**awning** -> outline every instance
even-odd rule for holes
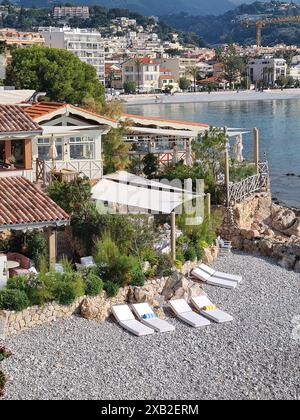
[[[79,131],[92,130],[92,129],[97,130],[99,130],[100,126],[43,126],[43,131],[42,135],[46,136],[53,135],[62,135],[60,136],[66,135],[75,134]]]
[[[62,209],[48,196],[27,179],[22,177],[5,177],[0,179],[0,231],[9,230],[20,230],[34,228],[55,227],[69,225],[70,219],[67,213]]]
[[[130,184],[130,185],[148,188],[167,190],[168,191],[181,192],[182,194],[183,189],[175,186],[172,186],[170,182],[167,183],[167,180],[159,182],[157,181],[149,180],[145,178],[129,173],[125,171],[120,171],[115,173],[104,176],[105,179],[116,181],[120,183]]]
[[[181,130],[165,129],[157,128],[159,129],[149,128],[145,128],[133,126],[132,126],[128,128],[129,132],[145,134],[151,134],[165,136],[173,136],[185,138],[197,138],[199,134],[195,131]]]
[[[150,211],[166,214],[169,214],[182,204],[201,196],[187,191],[178,189],[174,192],[163,187],[161,191],[157,185],[152,188],[148,188],[147,185],[129,185],[121,182],[117,182],[111,179],[104,178],[95,185],[92,190],[92,198],[97,201],[126,206],[148,213]]]

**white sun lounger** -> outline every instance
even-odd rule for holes
[[[210,267],[205,264],[201,264],[200,267],[201,269],[214,277],[222,278],[223,279],[232,281],[236,281],[237,283],[241,283],[243,279],[242,276],[238,275],[231,274],[217,271]]]
[[[205,271],[199,267],[193,270],[191,274],[194,277],[210,285],[229,289],[234,289],[236,288],[238,284],[236,281],[228,280],[212,276]]]
[[[166,332],[170,332],[175,330],[175,327],[168,322],[157,317],[148,303],[140,303],[136,304],[133,304],[132,307],[134,312],[141,322],[150,328],[154,329],[156,331],[161,333]],[[149,319],[147,316],[150,315]]]
[[[176,315],[179,319],[193,327],[198,328],[202,328],[210,325],[210,321],[209,320],[193,311],[186,301],[183,299],[180,299],[176,300],[172,300],[168,303]]]
[[[133,314],[128,305],[117,305],[112,307],[112,312],[118,322],[120,326],[137,336],[143,336],[153,334],[154,330],[148,327],[140,322],[136,320]]]
[[[218,309],[210,310],[205,310],[204,308],[206,307],[213,306],[213,304],[209,299],[207,296],[200,296],[196,297],[192,297],[191,299],[192,303],[197,309],[200,313],[202,315],[217,323],[224,323],[231,322],[233,321],[233,317],[225,312],[224,312],[217,308]]]

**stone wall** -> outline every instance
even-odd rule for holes
[[[271,193],[261,193],[247,199],[243,202],[238,204],[233,208],[228,210],[223,209],[223,222],[219,233],[224,239],[231,240],[234,248],[240,249],[252,253],[259,253],[260,255],[275,258],[282,267],[300,272],[300,216],[293,210],[273,203]]]

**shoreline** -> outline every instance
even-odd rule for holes
[[[129,107],[131,106],[144,105],[162,105],[175,104],[198,103],[207,103],[233,101],[256,101],[287,100],[300,99],[300,88],[297,89],[275,90],[260,92],[252,91],[241,91],[237,93],[237,91],[227,92],[229,91],[223,92],[201,93],[178,93],[173,96],[159,95],[154,95],[150,94],[146,95],[133,95],[122,97],[125,105]]]

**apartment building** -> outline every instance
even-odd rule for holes
[[[41,33],[44,37],[46,46],[54,48],[60,48],[70,51],[79,57],[81,61],[91,65],[96,69],[96,72],[99,79],[104,85],[105,81],[105,57],[104,42],[99,32],[83,29],[64,27],[62,28],[52,27],[40,28]]]
[[[5,42],[7,45],[12,46],[23,47],[35,45],[42,45],[46,42],[43,37],[40,33],[36,32],[24,32],[18,31],[14,29],[5,28],[0,30],[0,42]]]
[[[72,18],[77,17],[81,19],[88,19],[90,15],[89,11],[89,7],[85,6],[77,6],[63,7],[55,6],[53,9],[53,15],[54,19],[61,19]]]
[[[122,80],[123,84],[128,81],[135,82],[137,87],[140,92],[149,92],[154,91],[159,89],[160,83],[160,63],[156,60],[146,57],[141,58],[136,58],[130,59],[124,62],[122,66]]]
[[[276,81],[279,77],[287,75],[287,62],[283,59],[275,58],[272,56],[266,56],[259,59],[254,59],[250,61],[247,67],[248,69],[248,73],[252,83],[262,82],[262,81],[270,85],[274,85]]]
[[[180,78],[186,77],[192,80],[193,82],[193,78],[189,73],[189,68],[194,67],[197,65],[197,59],[190,57],[178,57],[174,58],[165,58],[159,59],[161,66],[166,67],[170,70],[173,76],[176,83],[179,83]]]

